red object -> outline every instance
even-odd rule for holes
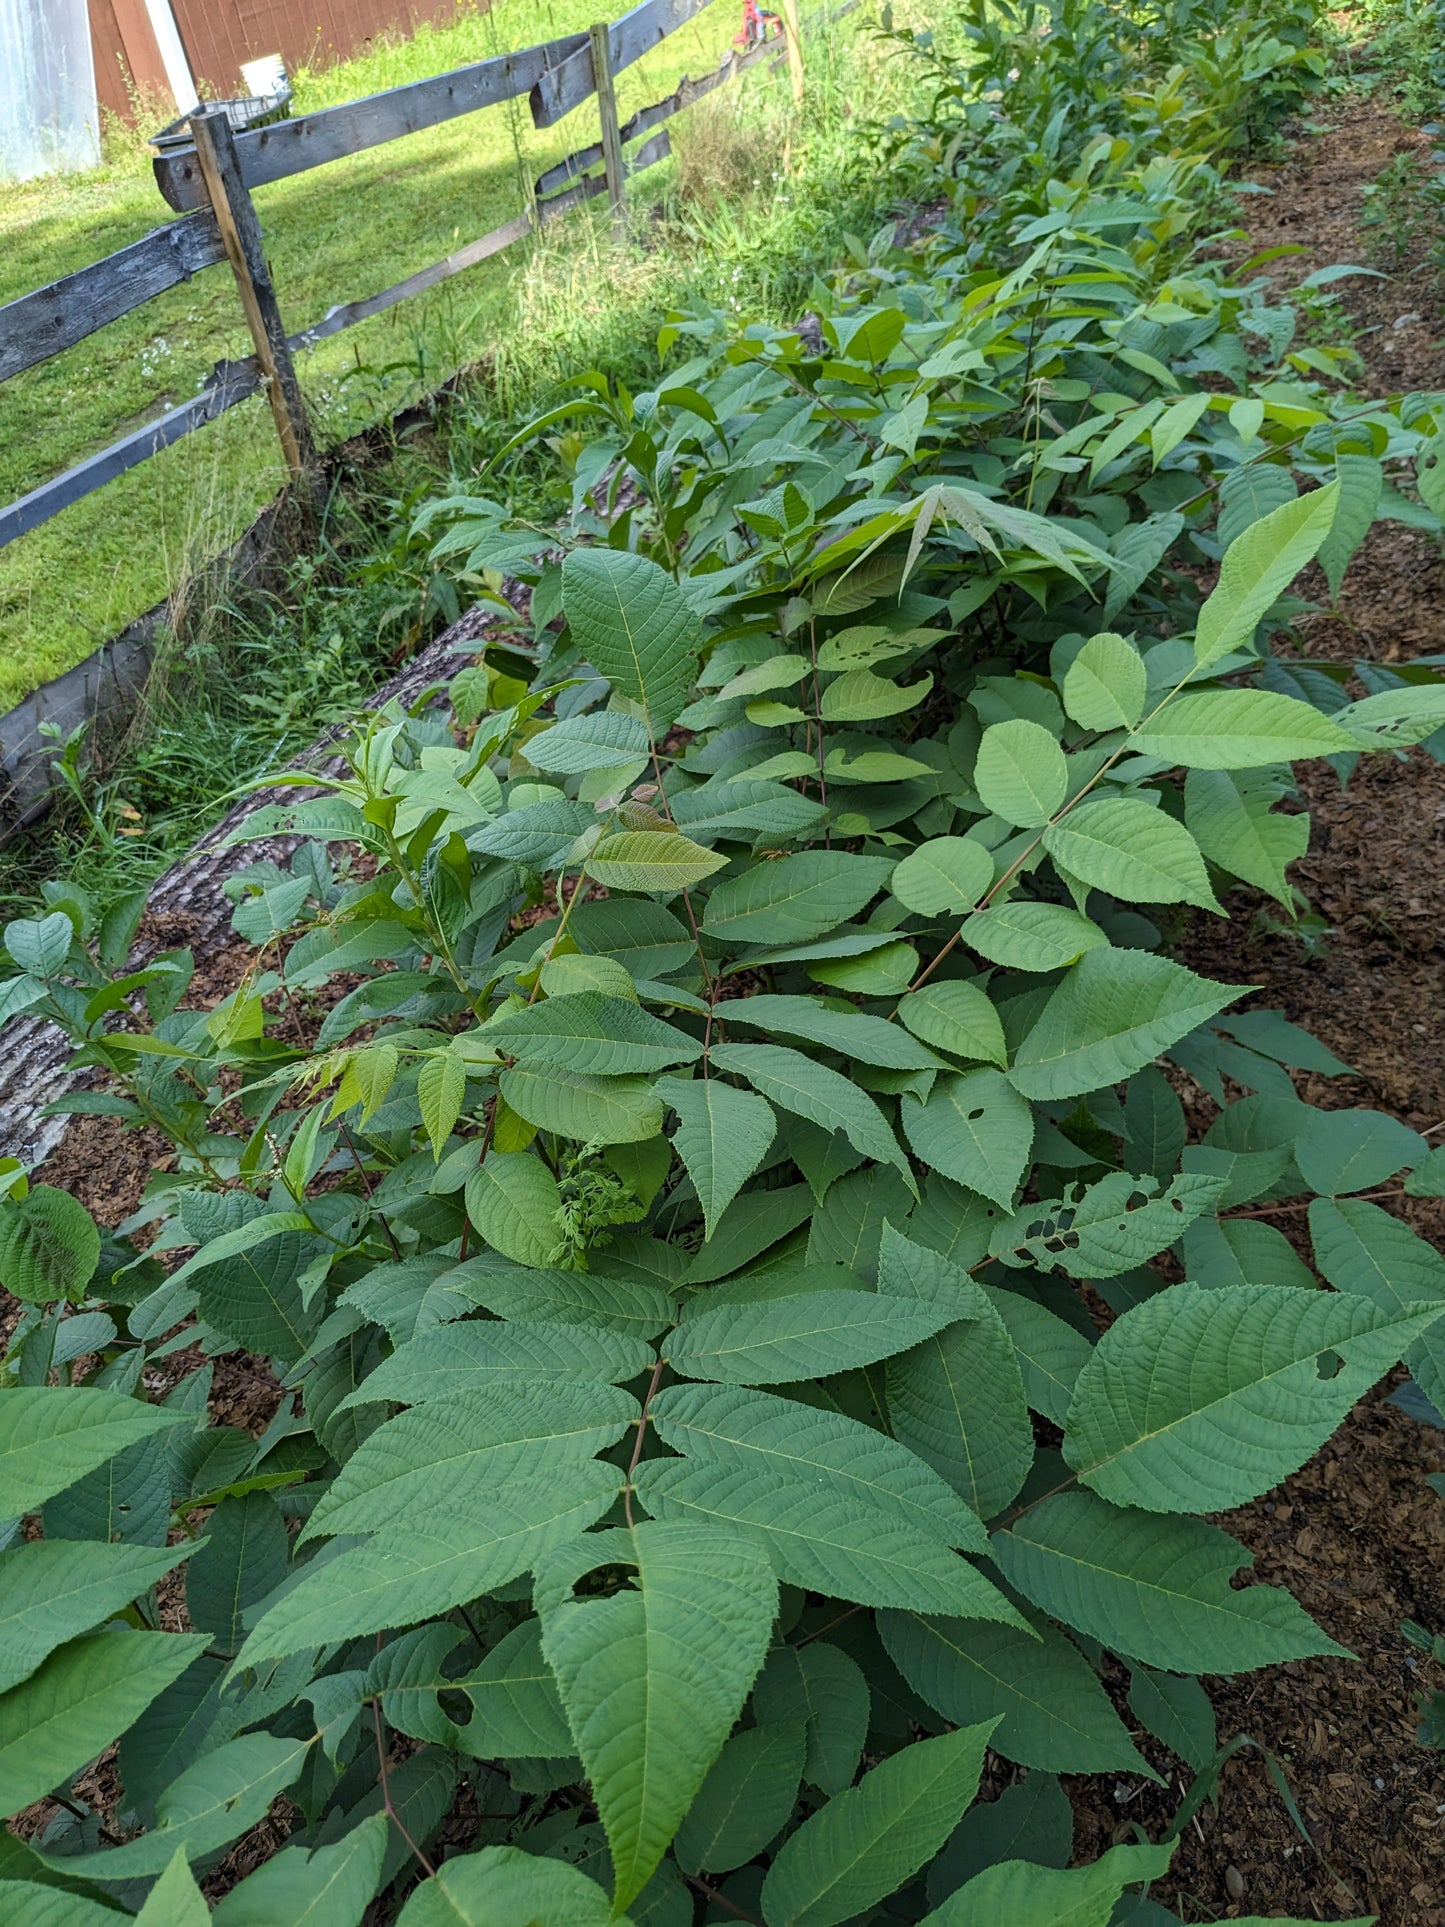
[[[784,23],[779,15],[759,6],[756,0],[744,0],[743,11],[742,32],[734,39],[733,45],[746,49],[772,38],[781,37]]]

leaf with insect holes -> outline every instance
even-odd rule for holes
[[[1299,1468],[1324,1442],[1363,1393],[1441,1316],[1445,1302],[1387,1311],[1354,1294],[1320,1294],[1285,1285],[1252,1285],[1210,1290],[1182,1283],[1159,1293],[1126,1312],[1105,1334],[1078,1374],[1066,1421],[1064,1455],[1082,1483],[1113,1503],[1169,1513],[1224,1510],[1254,1498]],[[1333,1376],[1321,1377],[1318,1361],[1327,1352],[1341,1361]]]
[[[643,709],[652,741],[659,742],[688,702],[704,639],[701,625],[674,578],[649,558],[621,549],[596,547],[574,549],[565,558],[562,573],[562,605],[574,643],[582,656],[623,695]]]
[[[1057,1493],[1025,1513],[1011,1529],[993,1535],[993,1556],[1010,1584],[1054,1618],[1146,1664],[1188,1674],[1243,1671],[1316,1655],[1347,1656],[1282,1589],[1264,1584],[1236,1589],[1229,1583],[1239,1567],[1252,1564],[1252,1555],[1228,1534],[1200,1519],[1161,1519],[1152,1514],[1111,1505],[1087,1492]]]
[[[925,1102],[905,1095],[901,1109],[902,1126],[912,1148],[924,1164],[1008,1209],[1027,1166],[1035,1129],[1031,1108],[1002,1072],[988,1067],[940,1077]]]

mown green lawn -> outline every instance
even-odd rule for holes
[[[0,551],[0,711],[73,664],[166,594],[192,564],[231,542],[284,480],[265,400],[254,399]],[[293,334],[337,303],[372,294],[517,214],[524,205],[523,184],[560,156],[597,138],[595,107],[588,101],[554,129],[535,131],[523,98],[259,190],[256,197],[284,318]],[[219,265],[0,388],[0,501],[9,501],[195,392],[218,359],[250,352],[229,270]],[[300,375],[326,442],[389,413],[504,337],[526,261],[521,246],[343,334],[301,358]],[[0,191],[0,301],[9,300],[129,243],[172,216],[138,151],[86,176],[38,181]],[[315,76],[299,76],[295,111],[308,111],[579,29],[601,12],[596,0],[548,0],[544,7],[502,0],[486,15],[469,9],[453,24]],[[721,0],[618,79],[622,116],[671,90],[679,75],[715,66],[738,28],[737,5]]]

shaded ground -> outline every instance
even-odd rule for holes
[[[1301,1840],[1257,1750],[1245,1749],[1224,1767],[1217,1813],[1207,1808],[1189,1830],[1161,1898],[1191,1920],[1280,1912],[1332,1921],[1374,1911],[1384,1927],[1445,1927],[1445,1775],[1440,1754],[1415,1743],[1416,1699],[1431,1670],[1399,1635],[1403,1618],[1445,1632],[1445,1508],[1423,1479],[1445,1466],[1445,1434],[1409,1420],[1387,1397],[1399,1373],[1368,1398],[1311,1464],[1275,1492],[1221,1521],[1256,1554],[1256,1575],[1284,1586],[1359,1662],[1314,1660],[1212,1683],[1221,1740],[1246,1732],[1278,1756],[1315,1847]],[[1445,1053],[1441,1053],[1445,957],[1445,769],[1421,752],[1363,763],[1345,792],[1326,764],[1306,769],[1302,786],[1313,817],[1312,846],[1293,874],[1333,931],[1313,957],[1290,938],[1246,934],[1252,893],[1236,893],[1230,923],[1198,915],[1175,954],[1206,975],[1259,984],[1258,1003],[1282,1008],[1360,1072],[1350,1081],[1307,1080],[1312,1101],[1388,1109],[1422,1132],[1445,1125]],[[1329,263],[1369,261],[1361,192],[1401,150],[1430,144],[1371,100],[1347,104],[1332,132],[1301,142],[1283,166],[1251,170],[1271,195],[1247,201],[1250,250],[1296,243],[1307,252],[1269,264],[1282,290]],[[1299,628],[1302,655],[1394,663],[1445,650],[1445,559],[1435,538],[1394,524],[1378,525],[1347,573],[1339,611],[1308,618]],[[1396,278],[1343,283],[1367,371],[1358,387],[1372,395],[1445,387],[1440,291]],[[1077,1785],[1082,1845],[1107,1847],[1113,1828],[1136,1820],[1150,1831],[1178,1805],[1177,1787],[1116,1802],[1098,1781]],[[1418,1233],[1445,1243],[1441,1206],[1405,1201]],[[1303,1213],[1276,1220],[1288,1236],[1305,1238]],[[1324,580],[1314,571],[1301,586],[1326,601]]]

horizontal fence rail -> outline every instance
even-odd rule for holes
[[[549,70],[580,49],[587,52],[587,35],[573,35],[338,106],[237,135],[235,143],[243,181],[248,188],[268,184],[529,93]],[[204,206],[208,199],[194,148],[179,148],[154,160],[154,173],[161,193],[171,206],[179,210]]]
[[[0,306],[0,382],[54,356],[198,272],[227,258],[214,217],[207,211],[154,230],[128,246],[41,289]]]
[[[622,221],[622,180],[666,158],[672,149],[665,129],[624,154],[642,135],[763,59],[789,59],[797,92],[802,60],[796,32],[730,51],[716,70],[695,80],[685,77],[673,93],[617,125],[610,78],[694,18],[711,0],[643,0],[618,21],[327,110],[238,135],[201,126],[201,135],[224,150],[224,183],[217,173],[218,220],[197,145],[170,151],[153,163],[158,186],[172,207],[189,212],[101,260],[0,308],[0,382],[77,344],[207,267],[230,259],[257,354],[218,363],[198,394],[0,509],[1,548],[262,390],[269,395],[287,463],[299,480],[311,460],[311,444],[291,357],[475,266],[594,196],[609,192],[615,221]],[[319,321],[293,335],[284,333],[259,242],[248,190],[525,94],[538,127],[550,126],[588,98],[598,97],[604,139],[580,149],[545,171],[535,183],[531,204],[518,216],[377,294],[334,306]],[[209,123],[220,110],[201,109],[192,123]],[[237,221],[255,241],[249,248],[238,241]]]

